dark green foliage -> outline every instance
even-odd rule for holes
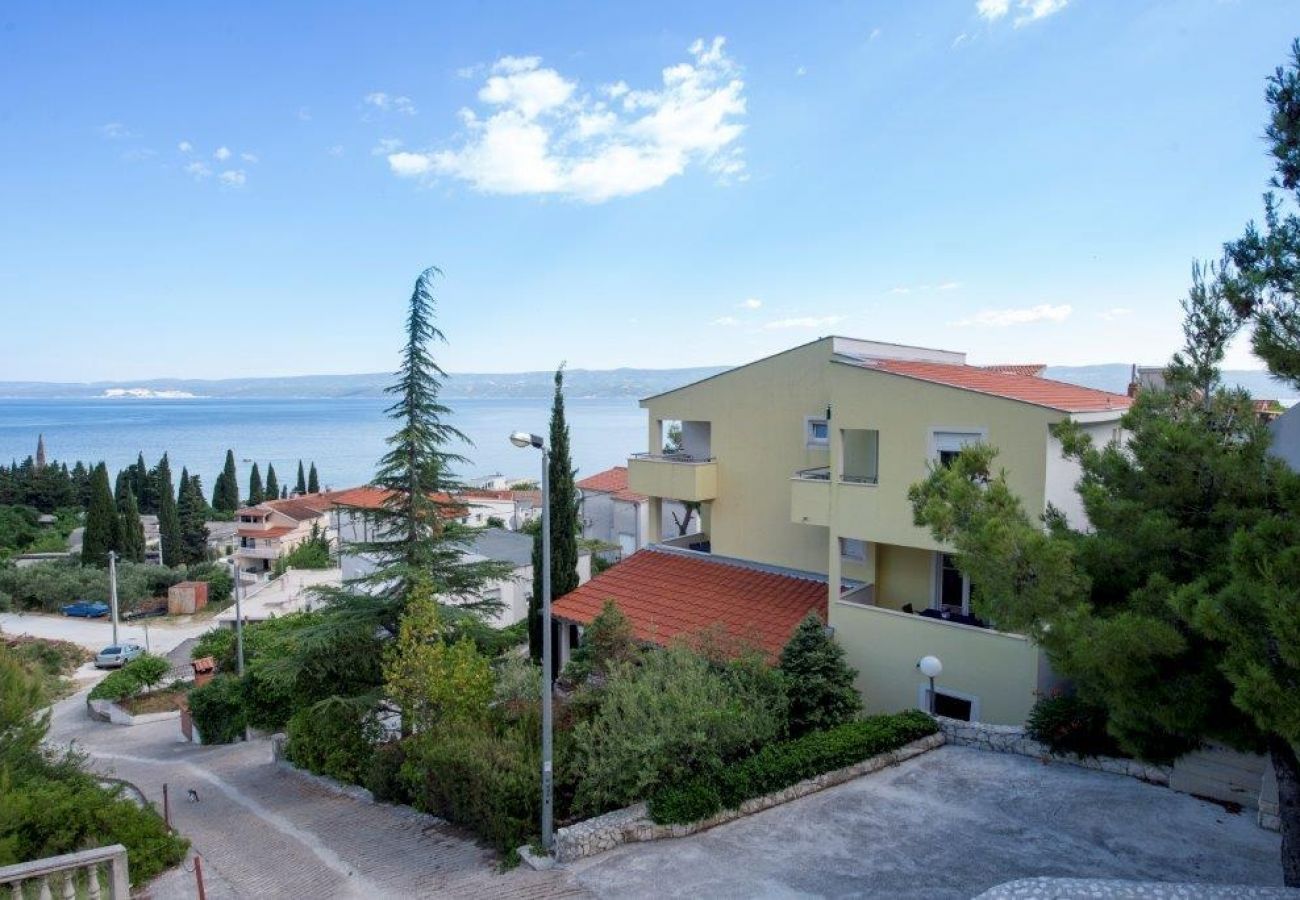
[[[573,651],[563,673],[564,680],[571,684],[580,685],[593,675],[605,677],[617,666],[635,662],[639,654],[639,646],[634,638],[631,623],[612,600],[607,600],[602,610],[584,631],[581,642]]]
[[[180,565],[184,562],[184,552],[182,542],[182,527],[178,512],[168,456],[165,452],[154,474],[153,482],[157,495],[160,536],[164,566],[170,567]]]
[[[290,568],[299,569],[323,569],[330,568],[332,564],[329,541],[326,535],[314,522],[309,536],[276,563],[276,572],[279,574]]]
[[[1046,745],[1053,753],[1078,757],[1123,756],[1121,748],[1107,730],[1107,717],[1105,708],[1087,703],[1071,693],[1040,697],[1031,711],[1025,726],[1028,736]]]
[[[843,648],[828,633],[825,625],[817,614],[811,612],[799,625],[781,652],[779,667],[784,678],[790,702],[789,731],[795,737],[808,731],[829,728],[852,720],[861,713],[861,699],[854,685],[857,672],[847,665]]]
[[[138,452],[137,462],[130,467],[133,494],[134,492],[142,514],[157,514],[156,497],[151,497],[150,474],[145,462],[142,452]],[[154,501],[151,506],[150,500]]]
[[[92,475],[92,484],[90,504],[87,511],[82,550],[82,564],[107,567],[109,552],[119,551],[121,547],[121,524],[111,490],[106,465],[101,462],[96,466]]]
[[[316,466],[314,460],[310,465],[307,484],[307,493],[317,493],[321,490]]]
[[[201,563],[207,560],[207,541],[209,533],[206,524],[208,510],[198,476],[190,476],[183,468],[180,490],[176,506],[176,511],[180,529],[180,562],[187,565]]]
[[[580,529],[577,515],[578,503],[574,469],[571,461],[569,428],[565,416],[562,364],[555,372],[555,385],[548,437],[549,525],[551,540],[551,576],[552,601],[556,600],[578,587],[578,540]],[[530,597],[528,619],[529,623],[530,653],[536,661],[542,656],[542,630],[541,617],[543,565],[540,534],[534,541],[533,560],[533,589]]]
[[[305,474],[302,459],[298,461],[296,482],[294,488],[294,492],[301,495],[307,493],[307,487]]]
[[[280,497],[280,487],[276,473],[273,464],[268,463],[267,473],[265,481],[265,495],[267,499],[275,499]]]
[[[243,698],[243,686],[235,675],[219,674],[206,684],[191,690],[188,695],[189,706],[194,723],[205,744],[231,743],[241,738],[248,723]]]
[[[118,502],[118,509],[120,517],[121,553],[123,559],[131,562],[144,563],[145,536],[135,495],[129,488],[129,480],[126,489],[122,492]],[[123,479],[119,475],[119,483]]]
[[[261,475],[258,463],[254,462],[251,470],[250,477],[247,503],[252,506],[262,503],[266,498]]]
[[[66,550],[68,536],[78,523],[76,511],[70,508],[59,511],[56,516],[57,520],[53,526],[42,525],[39,520],[41,513],[36,508],[27,506],[0,506],[0,561],[10,555],[19,553],[58,552]]]
[[[421,733],[407,741],[407,756],[401,775],[416,808],[469,828],[489,845],[506,853],[528,842],[537,833],[540,816],[540,751],[534,730],[511,726],[499,732],[483,724],[455,723],[442,728]]]
[[[145,654],[127,663],[107,676],[92,689],[89,695],[90,699],[105,699],[120,701],[149,690],[161,682],[171,669],[170,663],[162,657]]]
[[[364,775],[363,784],[377,802],[409,804],[412,800],[406,785],[401,776],[401,771],[406,759],[406,744],[400,741],[391,741],[375,747]]]
[[[0,568],[0,606],[7,599],[17,609],[56,612],[62,605],[83,599],[109,602],[109,579],[106,570],[65,561],[53,561],[22,568]],[[184,572],[153,566],[120,561],[117,567],[119,600],[123,611],[130,610],[144,600],[165,593],[168,587],[184,579]]]
[[[824,731],[814,731],[792,740],[769,744],[750,756],[732,764],[675,784],[665,785],[649,797],[649,814],[659,824],[682,824],[697,821],[722,810],[739,807],[744,801],[778,791],[812,777],[846,767],[893,750],[936,732],[939,726],[928,715],[916,710],[896,714],[872,716]]]
[[[367,773],[381,729],[375,719],[373,703],[365,698],[332,696],[300,710],[290,719],[287,731],[286,757],[297,766],[350,784],[360,784]]]
[[[233,586],[233,578],[227,566],[206,562],[196,565],[190,566],[186,574],[186,580],[207,582],[208,586],[208,607],[219,609],[229,603],[232,598]]]
[[[233,451],[228,448],[224,465],[215,482],[212,503],[212,507],[216,512],[227,515],[232,514],[239,508],[239,500],[238,477]]]

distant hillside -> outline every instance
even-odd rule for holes
[[[1047,378],[1118,393],[1125,393],[1130,380],[1131,367],[1127,364],[1113,363],[1082,366],[1049,366],[1044,373]],[[1224,370],[1223,375],[1225,383],[1245,388],[1254,398],[1265,399],[1292,400],[1300,397],[1300,391],[1271,377],[1265,370]]]
[[[392,372],[348,375],[315,375],[277,378],[201,379],[156,379],[84,383],[0,382],[0,397],[12,399],[76,399],[143,396],[163,394],[232,399],[343,398],[383,398],[385,386],[393,382]],[[725,366],[673,369],[565,370],[566,394],[572,398],[638,398],[652,395],[725,371]],[[553,371],[500,374],[450,374],[443,393],[449,399],[481,398],[485,399],[548,398],[553,390]]]

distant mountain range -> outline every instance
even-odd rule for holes
[[[107,400],[211,398],[232,399],[278,399],[383,398],[385,386],[394,379],[391,373],[226,379],[158,379],[84,383],[0,382],[0,399],[85,399],[102,398]],[[566,395],[575,399],[645,398],[724,371],[729,367],[698,367],[674,369],[565,370]],[[553,371],[500,374],[462,373],[449,375],[443,394],[449,399],[528,399],[549,397],[553,389]],[[1123,394],[1129,384],[1130,365],[1122,363],[1047,367],[1045,377]],[[1244,387],[1256,398],[1292,400],[1300,393],[1259,370],[1228,370],[1223,373],[1226,382]]]

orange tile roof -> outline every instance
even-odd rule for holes
[[[328,493],[331,505],[361,509],[380,509],[393,493],[367,485]],[[449,495],[444,493],[433,498],[441,504],[445,504],[440,513],[446,518],[458,518],[466,514],[466,508]]]
[[[812,610],[825,620],[827,612],[827,585],[825,581],[750,567],[735,561],[653,547],[637,552],[554,602],[553,615],[578,624],[589,624],[611,599],[629,619],[637,639],[661,645],[718,625],[735,638],[752,643],[775,659],[798,623]]]
[[[1041,376],[1046,368],[1046,364],[1042,363],[1032,363],[1030,364],[1004,364],[979,366],[979,368],[989,371],[1025,375],[1035,377]]]
[[[972,366],[915,361],[873,359],[854,364],[896,375],[907,377],[1073,413],[1127,410],[1133,400],[1126,396],[1033,376]]]
[[[241,528],[237,530],[240,536],[263,538],[277,538],[285,535],[295,530],[295,526],[276,526],[274,527],[261,529],[255,528]]]
[[[616,466],[607,470],[595,474],[577,482],[576,485],[580,490],[611,494],[617,499],[635,503],[647,500],[646,495],[628,489],[628,471],[626,466]]]

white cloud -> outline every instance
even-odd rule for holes
[[[878,28],[873,28],[869,35],[868,41],[874,41],[881,36],[881,29],[877,27]]]
[[[942,291],[948,291],[957,289],[961,287],[961,283],[956,281],[945,281],[936,286],[935,290]]]
[[[386,156],[397,152],[403,145],[403,140],[396,138],[380,138],[376,145],[371,151],[372,155],[381,155]]]
[[[723,326],[734,326],[739,324],[739,320],[732,316],[723,316],[714,320],[714,323]]]
[[[122,153],[122,158],[127,161],[136,162],[144,161],[153,158],[157,156],[157,152],[151,148],[135,148]]]
[[[310,121],[312,117],[309,107],[303,106],[298,109],[296,116],[300,121]]]
[[[227,161],[232,155],[231,151],[228,147],[222,146],[212,153],[214,158],[219,161]]]
[[[480,63],[458,68],[455,73],[457,77],[465,80],[476,78],[483,72],[485,67]]]
[[[200,161],[195,161],[188,164],[184,167],[184,171],[198,179],[202,179],[210,176],[212,172],[210,168],[207,164]]]
[[[1114,321],[1132,315],[1133,311],[1132,309],[1120,307],[1116,307],[1101,312],[1097,315],[1104,321]]]
[[[241,152],[240,155],[241,160],[248,163],[255,163],[259,162],[259,157],[253,153],[245,152]]]
[[[967,42],[969,38],[968,34],[963,32],[955,37],[951,44],[951,48],[956,48]]]
[[[802,77],[806,75],[807,71],[806,67],[802,66],[798,66],[795,71],[795,77]]]
[[[906,295],[914,293],[937,291],[945,292],[955,290],[962,286],[961,282],[950,280],[935,284],[902,285],[891,288],[888,293],[892,295]]]
[[[341,157],[345,151],[344,146],[335,144],[326,149],[327,154],[333,157]]]
[[[979,16],[990,22],[994,22],[1005,18],[1013,8],[1017,11],[1012,23],[1017,28],[1034,21],[1040,20],[1061,11],[1068,6],[1069,0],[976,0],[976,11]]]
[[[177,146],[178,151],[182,153],[190,153],[194,150],[192,143],[186,140],[182,140]]]
[[[980,326],[989,327],[1004,327],[1041,322],[1061,323],[1072,314],[1072,307],[1067,304],[1058,305],[1042,304],[1032,307],[991,310],[984,310],[969,318],[950,323],[958,327]]]
[[[796,317],[771,321],[762,325],[765,330],[799,329],[816,328],[833,325],[843,320],[844,316],[836,315],[817,317]]]
[[[363,99],[364,103],[385,112],[391,111],[407,115],[416,115],[416,109],[412,100],[406,96],[395,96],[381,91],[367,94]]]
[[[482,115],[466,108],[460,113],[466,131],[457,148],[419,153],[405,151],[388,155],[392,173],[406,177],[448,176],[466,181],[482,192],[504,194],[554,194],[593,203],[654,189],[698,163],[724,180],[744,178],[744,163],[736,143],[745,127],[736,120],[745,114],[744,82],[724,50],[724,38],[696,42],[688,49],[692,60],[663,69],[659,88],[636,90],[619,81],[599,88],[596,97],[579,91],[579,86],[533,56],[499,58],[477,96],[487,108]]]
[[[223,186],[232,187],[241,187],[245,185],[246,181],[246,173],[242,170],[226,170],[220,173],[219,180]]]
[[[761,308],[763,304],[762,301],[756,298],[748,298],[737,304],[737,307],[750,310],[755,310]]]
[[[117,122],[111,122],[103,125],[98,129],[102,137],[111,140],[115,140],[133,137],[135,136],[123,123]]]

